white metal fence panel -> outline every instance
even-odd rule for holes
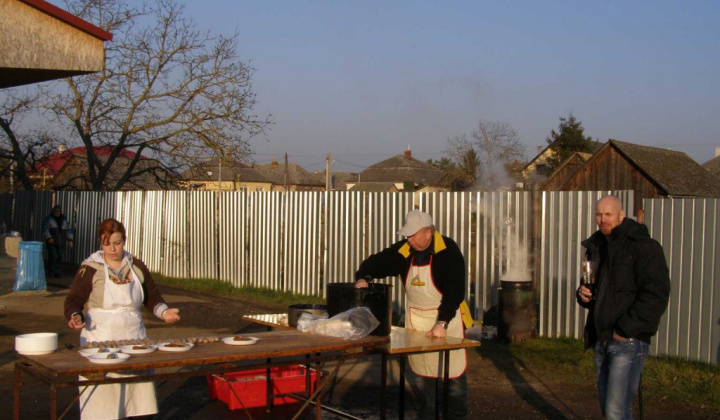
[[[221,196],[219,220],[219,237],[220,279],[228,282],[237,287],[248,286],[251,282],[248,270],[248,251],[250,247],[248,235],[249,218],[248,213],[248,193],[242,192],[222,192]]]
[[[276,290],[283,290],[284,286],[280,276],[281,272],[282,240],[282,232],[283,204],[286,192],[255,192],[250,194],[249,213],[251,222],[250,229],[250,286],[265,287]]]
[[[662,244],[669,266],[671,282],[671,294],[668,309],[661,320],[659,332],[653,341],[651,353],[675,356],[712,363],[720,364],[720,199],[686,199],[680,200],[655,199],[643,201],[646,222],[652,236]]]
[[[163,197],[166,192],[160,191],[146,191],[144,204],[141,216],[141,225],[143,241],[142,244],[142,256],[138,256],[145,262],[149,270],[157,272],[162,272],[163,250],[163,243],[162,239],[164,230],[164,224]]]
[[[283,264],[284,290],[304,294],[321,295],[323,291],[323,283],[321,273],[321,265],[322,251],[321,247],[322,225],[322,202],[325,197],[325,193],[319,192],[294,192],[285,196],[284,216],[285,224],[283,235]]]
[[[218,247],[216,231],[218,221],[216,207],[218,203],[218,196],[216,192],[206,191],[195,191],[188,195],[188,213],[187,217],[188,237],[187,247],[190,266],[189,276],[193,278],[200,278],[215,279],[219,278],[217,247]]]
[[[164,223],[162,235],[162,274],[171,277],[189,277],[188,232],[188,193],[183,191],[168,191],[163,195],[164,201]]]
[[[41,226],[42,220],[46,215],[50,214],[53,204],[53,193],[49,191],[15,191],[15,204],[13,225],[15,230],[19,232],[24,241],[42,241],[41,232]]]
[[[367,208],[355,209],[366,215],[367,222],[365,238],[367,242],[367,247],[361,242],[357,244],[356,249],[362,253],[354,256],[355,267],[349,267],[351,272],[345,281],[354,281],[354,274],[362,261],[371,255],[381,251],[402,238],[397,233],[403,225],[405,216],[408,212],[416,208],[413,193],[367,193]],[[398,277],[383,278],[375,281],[391,285],[393,307],[396,312],[401,312],[405,302],[405,295],[403,285],[403,280]],[[362,218],[362,214],[357,214],[357,218]],[[349,219],[346,223],[353,222]]]
[[[470,210],[473,222],[472,251],[468,253],[473,277],[472,307],[476,318],[482,318],[483,313],[498,303],[498,289],[501,279],[520,281],[532,281],[530,261],[532,201],[530,192],[479,192],[473,198]]]
[[[326,199],[325,203],[324,236],[326,242],[324,256],[325,263],[323,268],[324,284],[354,281],[354,274],[364,256],[363,245],[366,237],[365,230],[368,219],[365,214],[367,199],[363,192],[330,192],[325,194]],[[327,296],[325,290],[322,296]]]
[[[570,337],[582,339],[586,313],[576,302],[575,294],[580,278],[580,264],[586,254],[580,243],[598,229],[595,220],[595,204],[601,197],[611,193],[620,197],[627,215],[631,218],[634,200],[632,191],[611,192],[607,191],[542,192],[542,209],[539,257],[539,272],[536,276],[536,289],[539,299],[538,313],[539,323],[538,333],[542,336],[551,337]]]

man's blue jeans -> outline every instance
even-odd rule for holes
[[[642,369],[647,357],[649,345],[641,340],[630,338],[623,340],[613,339],[604,343],[597,343],[594,350],[599,400],[603,415],[610,420],[629,420],[633,419],[632,411],[634,398],[639,385]]]

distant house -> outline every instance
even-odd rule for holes
[[[355,191],[376,191],[384,185],[387,192],[394,191],[419,191],[423,192],[442,191],[448,191],[447,187],[443,186],[443,182],[446,176],[445,172],[434,166],[413,158],[409,149],[403,154],[397,155],[368,167],[358,175],[357,183],[353,184],[348,181],[348,189]]]
[[[93,189],[89,179],[87,151],[87,147],[77,147],[69,149],[62,148],[56,153],[51,155],[37,163],[31,171],[30,176],[34,183],[34,189],[59,190],[71,190],[84,191]],[[135,153],[129,150],[125,149],[120,151],[109,171],[106,183],[108,189],[114,187],[124,174],[131,160],[138,158],[134,172],[139,173],[127,181],[119,190],[153,190],[168,189],[174,187],[175,177],[156,160]],[[114,148],[110,146],[96,146],[92,151],[102,163],[106,163]]]
[[[720,197],[720,181],[683,152],[675,151],[629,143],[611,139],[582,166],[561,185],[553,190],[570,191],[634,190],[635,210],[642,208],[642,200],[646,198],[679,197]]]
[[[533,189],[544,184],[551,174],[548,167],[548,160],[555,156],[555,152],[549,145],[544,148],[538,147],[538,154],[531,160],[530,160],[520,172],[524,183],[525,189]]]
[[[337,191],[344,191],[349,190],[348,184],[355,185],[357,182],[358,177],[358,173],[344,172],[332,172],[332,190]],[[324,171],[321,176],[324,178],[326,173]]]
[[[274,159],[270,164],[255,164],[253,167],[257,172],[272,183],[271,191],[324,191],[326,187],[323,175],[309,172],[296,163],[289,162],[285,170],[286,164],[280,164]]]
[[[556,168],[552,173],[549,164],[549,160],[555,157],[556,153],[551,147],[553,145],[549,144],[544,148],[538,147],[539,152],[535,157],[526,164],[524,168],[520,171],[525,190],[540,189],[545,186],[551,176],[559,171],[560,167]],[[560,166],[568,162],[571,166],[577,163],[578,156],[572,155],[564,162]],[[602,147],[602,143],[593,140],[592,144],[594,153]]]
[[[559,166],[549,177],[542,189],[548,191],[552,191],[563,185],[573,174],[589,160],[592,155],[591,153],[576,152],[559,165]]]
[[[263,191],[272,191],[272,182],[261,174],[254,168],[247,165],[227,160],[213,159],[197,165],[189,169],[181,174],[179,183],[185,188],[190,190],[225,191],[242,191],[246,192]]]
[[[703,169],[704,168],[716,177],[720,178],[720,147],[717,147],[715,151],[715,157],[702,165]]]

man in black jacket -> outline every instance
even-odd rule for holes
[[[599,230],[582,243],[586,250],[586,256],[594,265],[595,284],[593,290],[581,284],[576,293],[578,304],[589,310],[584,335],[586,349],[594,347],[599,399],[603,414],[609,419],[632,419],[632,404],[638,387],[643,366],[646,359],[651,338],[657,331],[660,319],[667,307],[670,290],[669,272],[661,245],[650,237],[645,226],[625,217],[620,200],[613,196],[606,196],[599,200],[596,207],[596,219]]]
[[[427,337],[464,337],[464,327],[460,308],[464,299],[466,280],[465,260],[457,244],[451,239],[435,231],[431,215],[414,209],[407,214],[405,224],[397,234],[407,237],[363,261],[355,275],[357,287],[368,287],[368,283],[374,279],[392,276],[401,276],[406,294],[405,317],[405,328],[424,332]],[[418,396],[418,419],[434,418],[431,403],[436,400],[435,379],[444,376],[439,366],[438,352],[408,356],[408,360],[412,373],[407,376]],[[468,417],[466,366],[466,350],[455,350],[450,352],[449,383],[447,408],[451,419],[460,420]]]

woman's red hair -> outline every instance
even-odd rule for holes
[[[98,228],[98,238],[101,245],[107,245],[111,236],[115,233],[120,233],[124,243],[126,240],[126,231],[124,225],[120,222],[112,218],[110,218],[101,222]]]

